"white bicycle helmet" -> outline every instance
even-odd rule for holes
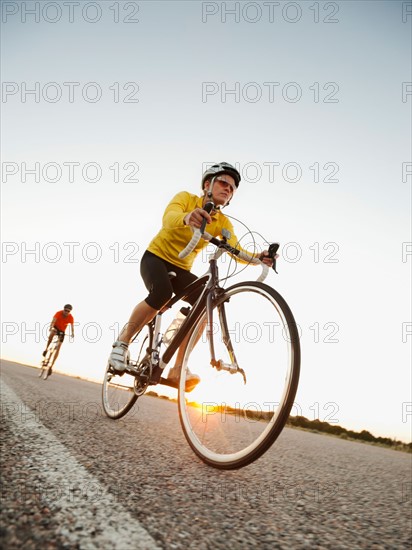
[[[221,162],[212,166],[205,171],[202,177],[202,190],[204,190],[205,181],[210,179],[217,175],[226,174],[230,175],[235,181],[235,185],[237,189],[241,180],[241,176],[236,168],[230,164],[225,162]]]

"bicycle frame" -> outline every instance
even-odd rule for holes
[[[151,355],[151,362],[153,366],[158,366],[163,370],[168,364],[182,343],[186,335],[190,333],[191,328],[195,325],[206,309],[206,317],[209,327],[213,327],[213,301],[219,291],[224,291],[219,285],[219,281],[217,259],[221,254],[223,248],[232,253],[237,251],[231,247],[225,242],[214,238],[210,241],[217,246],[217,250],[209,260],[209,267],[206,273],[189,285],[182,291],[170,299],[156,316],[152,322],[153,330],[153,345],[150,351]],[[203,285],[204,289],[196,302],[172,339],[169,345],[161,357],[159,355],[159,350],[161,342],[161,323],[163,312],[173,307],[178,301],[187,297]],[[224,337],[227,343],[233,365],[237,365],[230,339],[225,316],[224,308],[220,307],[219,312],[220,317],[224,331]],[[208,336],[211,360],[211,365],[220,368],[225,368],[216,361],[213,338],[213,331],[209,329]]]
[[[152,347],[149,351],[151,356],[151,362],[153,366],[158,366],[163,370],[168,364],[190,330],[195,324],[204,312],[206,301],[206,297],[216,285],[217,281],[209,268],[208,272],[193,282],[181,292],[170,299],[156,316],[151,323],[153,328]],[[167,310],[172,308],[178,301],[185,298],[202,287],[203,291],[174,336],[161,357],[160,358],[159,351],[162,340],[161,325],[163,313]]]
[[[150,357],[150,364],[153,369],[158,369],[156,375],[150,374],[152,384],[160,383],[169,385],[166,379],[161,378],[161,374],[183,342],[185,338],[191,331],[206,310],[206,317],[209,328],[213,326],[213,311],[214,301],[224,290],[219,284],[218,266],[217,261],[224,251],[252,263],[261,263],[262,267],[262,273],[258,280],[262,281],[266,278],[269,268],[251,255],[244,253],[228,244],[225,237],[221,240],[203,232],[203,237],[216,246],[216,250],[209,259],[209,267],[205,274],[198,278],[168,301],[149,324],[152,335],[146,358]],[[163,353],[160,357],[160,347],[162,342],[161,323],[163,313],[174,306],[180,300],[185,299],[203,286],[201,294]],[[223,338],[228,350],[231,363],[227,364],[220,361],[216,361],[213,337],[213,331],[209,329],[208,334],[208,339],[211,359],[210,364],[220,370],[224,369],[233,372],[237,372],[239,368],[236,360],[227,325],[224,307],[222,302],[218,307],[219,315],[223,332]],[[136,370],[140,363],[131,361],[127,372],[135,377],[139,376]],[[139,336],[138,332],[132,342]]]

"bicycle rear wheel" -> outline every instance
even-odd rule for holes
[[[102,388],[102,398],[104,411],[111,419],[118,419],[124,416],[132,408],[138,397],[135,392],[136,377],[126,372],[120,374],[116,373],[109,363],[107,365]],[[147,324],[134,340],[133,345],[137,343],[138,352],[136,364],[138,367],[146,356],[151,345],[151,329]],[[133,351],[130,345],[129,350]]]
[[[269,286],[258,282],[238,283],[227,289],[216,301],[213,307],[213,326],[203,330],[206,323],[206,312],[193,329],[185,351],[179,387],[179,415],[186,438],[194,452],[206,463],[219,469],[233,469],[245,466],[258,458],[269,449],[281,432],[292,408],[298,384],[300,367],[300,351],[299,336],[293,315],[283,298]],[[201,377],[201,382],[191,394],[185,393],[185,380],[189,369]],[[218,366],[220,370],[210,365],[210,352],[207,330],[212,330],[216,359],[222,361]]]

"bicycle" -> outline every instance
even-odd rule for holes
[[[196,455],[208,465],[221,469],[236,469],[250,464],[268,450],[280,434],[289,416],[298,386],[300,366],[300,343],[296,324],[290,308],[278,292],[262,282],[270,269],[262,263],[262,273],[258,280],[237,283],[225,289],[219,285],[217,258],[225,251],[246,261],[261,262],[228,245],[225,237],[221,240],[204,233],[204,227],[195,231],[192,240],[181,254],[181,258],[193,250],[201,236],[217,247],[209,262],[208,271],[170,300],[154,318],[136,337],[139,351],[136,360],[129,360],[126,372],[119,374],[108,364],[106,368],[102,391],[103,407],[108,417],[118,419],[125,415],[149,386],[159,384],[177,387],[180,422],[187,441]],[[164,337],[161,331],[162,314],[201,287],[203,291],[164,351],[162,347]],[[178,385],[160,376],[188,334],[188,338]],[[202,377],[189,399],[185,390],[188,368]],[[274,259],[279,245],[275,243],[268,248],[270,254]]]
[[[51,375],[52,369],[55,359],[56,354],[63,341],[62,337],[65,333],[56,329],[57,331],[53,338],[41,363],[41,367],[39,377],[45,380]]]

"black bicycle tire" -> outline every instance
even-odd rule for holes
[[[283,313],[290,332],[293,352],[293,363],[291,371],[291,378],[286,398],[282,408],[278,415],[275,423],[261,443],[249,453],[241,458],[226,462],[216,461],[202,454],[193,442],[191,437],[186,428],[182,415],[182,407],[181,402],[185,399],[182,393],[182,384],[179,384],[179,392],[178,401],[180,422],[186,439],[192,449],[199,458],[208,465],[218,469],[227,470],[238,469],[250,464],[262,456],[273,444],[281,433],[289,417],[293,405],[299,382],[301,353],[300,352],[300,341],[296,323],[291,310],[282,296],[275,290],[271,287],[263,283],[255,281],[236,283],[225,290],[229,292],[234,289],[253,286],[261,289],[270,294],[276,301]],[[190,337],[200,321],[200,320],[191,327],[187,344],[189,344]],[[216,304],[224,301],[224,295],[216,301]]]
[[[127,404],[122,409],[117,412],[113,412],[113,409],[108,409],[105,404],[104,391],[105,393],[105,385],[107,381],[107,375],[109,368],[109,363],[106,368],[104,381],[102,387],[102,397],[103,409],[106,415],[110,418],[114,420],[119,419],[126,415],[131,409],[137,400],[138,396],[133,393],[132,397]]]

